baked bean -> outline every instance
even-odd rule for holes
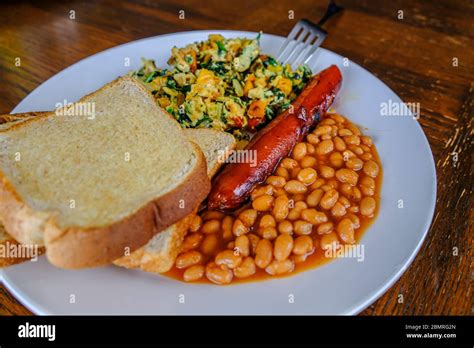
[[[213,255],[216,251],[219,243],[217,235],[213,234],[209,235],[207,235],[203,240],[200,246],[200,250],[203,254],[208,255]]]
[[[292,252],[297,255],[303,255],[308,253],[312,250],[313,246],[313,241],[310,236],[302,235],[304,236],[300,236],[295,239],[293,248]]]
[[[183,274],[183,280],[187,282],[195,281],[203,277],[205,270],[204,266],[200,265],[193,265],[185,270]]]
[[[351,123],[348,123],[346,127],[347,128],[352,131],[353,134],[360,137],[361,133],[358,127]]]
[[[273,186],[271,185],[265,185],[267,186],[262,186],[254,189],[251,193],[251,199],[254,200],[258,197],[264,195],[272,195],[273,193]]]
[[[317,190],[313,190],[306,198],[306,201],[309,207],[316,207],[319,203],[324,193],[324,191],[320,189],[315,189]]]
[[[353,135],[352,131],[348,130],[350,129],[345,128],[338,130],[338,134],[340,137],[349,136]]]
[[[348,214],[347,217],[348,218],[350,219],[353,225],[354,229],[356,229],[360,227],[360,220],[358,216],[354,214]]]
[[[316,147],[316,153],[319,155],[324,155],[328,154],[334,150],[334,144],[332,140],[331,139],[327,139],[320,142]]]
[[[342,152],[342,156],[343,154],[344,161],[348,161],[350,158],[355,157],[357,156],[350,150],[346,150]]]
[[[350,213],[358,213],[359,211],[359,207],[356,205],[349,207],[348,210]]]
[[[293,224],[290,222],[292,221],[284,220],[278,224],[278,232],[285,234],[292,235],[293,233]]]
[[[310,185],[315,181],[317,177],[317,173],[315,169],[311,168],[307,168],[303,169],[298,173],[297,178],[300,182],[306,185]]]
[[[298,162],[295,160],[291,158],[284,158],[281,162],[281,166],[286,169],[290,169],[298,167]]]
[[[369,196],[373,196],[375,192],[375,180],[372,178],[368,176],[366,176],[362,178],[360,182],[360,189],[364,195]]]
[[[351,244],[355,243],[354,234],[354,227],[351,220],[349,218],[345,218],[341,220],[337,226],[337,232],[342,241],[347,244]]]
[[[291,154],[293,159],[300,161],[307,153],[307,151],[306,144],[302,142],[298,143],[297,143],[293,149],[292,154]]]
[[[308,235],[312,233],[312,229],[313,225],[310,223],[302,220],[298,220],[294,222],[294,232],[299,235]]]
[[[286,184],[286,180],[284,177],[278,176],[272,175],[274,176],[269,176],[266,181],[266,182],[274,187],[282,188]]]
[[[283,261],[279,261],[275,260],[267,267],[265,269],[266,272],[271,275],[276,275],[293,272],[294,268],[294,263],[291,259],[287,259]]]
[[[220,221],[215,219],[213,219],[211,220],[205,221],[201,228],[201,231],[205,234],[211,234],[216,233],[220,231],[221,225]]]
[[[176,258],[176,262],[175,263],[176,267],[180,269],[187,268],[191,266],[202,262],[203,258],[203,256],[200,252],[196,251],[187,251],[189,252],[182,253]]]
[[[326,250],[330,249],[335,250],[336,250],[340,247],[340,243],[336,233],[332,232],[331,232],[327,234],[323,234],[321,237],[320,242],[321,249]]]
[[[372,139],[368,136],[361,136],[361,140],[363,144],[370,147],[372,144]]]
[[[278,234],[278,233],[275,227],[264,227],[258,229],[258,232],[261,237],[265,239],[272,240],[276,238]]]
[[[333,137],[337,136],[337,135],[339,128],[337,125],[333,125],[332,127],[331,125],[331,134],[330,132],[331,137]]]
[[[325,213],[317,211],[316,209],[306,209],[302,210],[301,215],[302,219],[314,225],[316,225],[327,222],[327,217]]]
[[[300,162],[302,168],[308,168],[313,167],[316,165],[317,161],[315,157],[309,156],[305,156]]]
[[[353,187],[351,196],[350,197],[353,201],[358,202],[359,202],[362,197],[361,191],[357,187]]]
[[[376,206],[376,202],[374,198],[370,197],[365,197],[361,200],[360,205],[360,210],[361,214],[368,217],[372,217],[374,213]]]
[[[234,235],[238,237],[239,236],[245,234],[249,232],[249,227],[244,224],[240,219],[236,219],[233,224],[232,231]]]
[[[344,142],[348,145],[359,145],[360,143],[360,137],[356,135],[351,135],[343,137]]]
[[[252,257],[246,257],[239,266],[234,269],[234,276],[238,278],[246,278],[255,274],[256,272],[256,266],[254,261]]]
[[[202,219],[203,221],[212,220],[221,220],[225,215],[224,213],[217,211],[206,211],[206,212],[202,214]]]
[[[197,232],[200,228],[202,224],[202,219],[199,215],[195,215],[191,221],[190,228],[188,229],[192,232]]]
[[[233,278],[233,272],[226,265],[222,265],[220,266],[213,262],[211,262],[207,264],[205,272],[207,278],[212,282],[219,285],[227,284],[231,283],[231,282]]]
[[[344,168],[336,171],[336,177],[339,181],[343,183],[347,183],[353,186],[357,185],[358,178],[358,174],[354,171],[351,169]]]
[[[226,215],[222,221],[222,226],[221,224],[222,232],[222,236],[224,240],[228,240],[232,238],[232,230],[233,222],[233,217],[229,215]]]
[[[331,232],[334,228],[334,226],[332,222],[327,222],[318,226],[317,231],[318,234],[326,234]]]
[[[297,180],[289,180],[285,185],[284,189],[289,193],[293,194],[304,193],[307,191],[307,187],[304,184]]]
[[[263,228],[268,227],[274,227],[276,226],[276,222],[274,217],[272,215],[268,215],[269,214],[262,216],[262,217],[259,223],[259,227]]]
[[[342,116],[338,114],[334,113],[332,113],[331,115],[330,113],[330,118],[334,120],[334,121],[338,123],[342,123],[346,122],[346,119]]]
[[[345,215],[346,213],[346,209],[344,205],[338,201],[335,204],[331,210],[331,214],[336,217],[341,217]]]
[[[335,171],[334,169],[330,167],[325,165],[321,165],[319,168],[319,173],[321,176],[322,177],[327,179],[330,178],[334,177]]]
[[[247,209],[243,211],[238,215],[238,219],[240,219],[245,226],[250,227],[254,224],[257,218],[258,212],[254,209]]]
[[[320,178],[318,179],[317,179],[314,183],[310,185],[310,188],[314,190],[319,188],[324,185],[326,181],[325,180],[325,179]]]
[[[359,146],[354,145],[350,145],[349,148],[352,152],[359,156],[363,154],[364,153],[363,149]]]
[[[293,243],[294,245],[293,239],[290,235],[286,234],[280,234],[276,239],[274,245],[274,256],[276,260],[281,261],[282,261],[288,258],[291,253],[293,249]]]
[[[273,196],[267,195],[263,195],[258,197],[252,202],[252,207],[256,210],[261,212],[270,210],[272,207],[274,200]],[[294,180],[290,181],[285,185],[285,189],[287,188],[286,187],[289,183],[294,182],[292,181]]]
[[[340,188],[341,192],[345,195],[348,196],[352,194],[352,186],[349,184],[345,183],[340,186]]]
[[[239,266],[242,261],[242,257],[232,250],[224,250],[217,254],[215,258],[215,263],[218,265],[226,265],[228,268],[233,269]]]
[[[342,138],[336,136],[333,140],[335,148],[337,151],[341,152],[345,150],[346,150],[347,147],[345,142],[342,139]]]
[[[199,233],[193,233],[188,235],[187,235],[184,240],[181,247],[181,252],[186,252],[197,248],[200,244],[204,237],[203,234]]]
[[[338,168],[342,166],[344,164],[344,160],[342,154],[339,152],[333,152],[329,157],[329,161],[331,165]]]
[[[318,135],[328,134],[330,133],[332,129],[331,126],[327,125],[322,125],[324,126],[318,126],[313,132],[313,134]]]
[[[348,159],[346,163],[346,167],[352,170],[356,171],[361,170],[364,164],[362,160],[356,157],[352,157]]]
[[[280,166],[279,166],[275,172],[275,174],[281,177],[282,177],[286,180],[288,180],[290,177],[289,173],[287,169]]]
[[[309,143],[306,143],[307,154],[310,155],[314,154],[316,151],[316,149],[314,145]],[[301,165],[301,160],[300,163]]]
[[[289,200],[287,196],[286,195],[282,195],[277,197],[274,202],[274,205],[272,213],[275,218],[275,219],[279,221],[284,219],[288,216],[289,210]]]
[[[339,197],[339,192],[333,189],[332,189],[324,193],[319,204],[322,209],[328,210],[332,208],[337,201]]]
[[[338,202],[340,202],[345,208],[349,208],[351,205],[350,201],[344,196],[340,196],[338,200]]]
[[[364,152],[370,152],[370,148],[367,146],[363,144],[361,144],[360,147]]]
[[[299,201],[304,201],[306,197],[306,195],[302,193],[298,194],[294,194],[292,197],[292,200],[296,202]]]
[[[239,255],[243,257],[245,257],[249,256],[250,252],[250,241],[246,234],[238,237],[235,240],[234,251]]]
[[[367,152],[360,156],[363,161],[368,161],[372,159],[372,154]]]
[[[325,125],[334,125],[336,122],[334,120],[329,118],[326,118],[324,119],[320,122],[319,123],[320,126]]]
[[[301,209],[296,208],[292,208],[294,209],[291,209],[287,216],[288,220],[292,220],[293,221],[299,219],[301,214]]]
[[[265,268],[271,263],[273,255],[272,244],[269,240],[263,239],[261,239],[258,243],[256,249],[255,254],[255,263],[259,268],[263,269]]]
[[[235,246],[235,242],[233,241],[230,242],[226,245],[227,249],[232,250],[234,250]]]
[[[315,145],[319,143],[320,141],[318,136],[314,134],[308,134],[306,138],[307,141],[311,144]]]
[[[325,135],[321,135],[320,137],[322,141],[326,140],[330,140],[332,138],[331,134],[323,134]]]
[[[379,167],[377,163],[375,161],[371,160],[370,160],[364,163],[363,170],[365,174],[373,178],[374,178],[378,175],[379,171]]]

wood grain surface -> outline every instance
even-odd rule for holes
[[[397,283],[361,315],[422,315],[447,314],[472,315],[474,310],[472,289],[473,269],[472,192],[473,188],[472,145],[474,94],[474,4],[470,0],[406,1],[399,0],[387,1],[366,0],[362,1],[339,1],[345,8],[344,13],[325,24],[329,35],[323,46],[352,60],[376,75],[406,102],[419,102],[421,106],[420,122],[432,148],[437,168],[438,196],[434,220],[428,235],[416,259]],[[54,74],[83,58],[111,47],[137,39],[166,33],[202,29],[229,29],[259,31],[286,36],[297,20],[304,17],[317,21],[324,12],[327,1],[300,1],[296,0],[268,1],[243,0],[235,1],[170,0],[166,1],[137,0],[133,1],[18,1],[3,1],[0,6],[0,113],[8,113],[30,92]],[[0,290],[0,315],[31,314],[1,285]],[[178,18],[180,10],[184,11],[185,19]],[[294,11],[294,19],[289,19],[289,11]],[[22,61],[20,67],[14,65],[18,58]],[[75,13],[75,19],[70,19],[71,11]]]

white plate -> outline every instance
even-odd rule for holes
[[[187,284],[163,277],[111,266],[102,268],[76,271],[61,270],[49,265],[43,256],[38,262],[27,262],[1,271],[4,284],[21,302],[35,313],[42,314],[356,314],[371,304],[389,288],[409,266],[422,244],[431,222],[436,199],[436,176],[433,158],[426,138],[417,121],[411,117],[385,117],[380,115],[381,102],[402,102],[390,89],[374,76],[354,63],[344,66],[343,57],[322,48],[314,72],[333,64],[338,65],[343,75],[343,86],[334,105],[335,110],[368,129],[367,133],[373,137],[383,165],[384,174],[380,209],[377,220],[364,235],[365,260],[361,262],[349,258],[335,260],[321,267],[286,278],[221,287],[201,284]],[[110,49],[85,59],[60,72],[33,91],[15,108],[14,112],[53,110],[56,104],[64,100],[73,101],[140,65],[140,57],[154,58],[159,66],[164,66],[173,46],[183,46],[194,41],[206,39],[209,33],[221,32],[227,37],[256,37],[256,32],[216,31],[187,32],[154,37],[133,42]],[[266,34],[261,37],[262,52],[275,54],[284,38]],[[123,66],[128,57],[131,63],[131,67]],[[399,200],[403,200],[403,208],[398,208]],[[73,294],[76,303],[70,303]]]

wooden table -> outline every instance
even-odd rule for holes
[[[337,18],[330,20],[326,27],[330,34],[323,46],[348,58],[374,73],[407,102],[418,102],[422,105],[420,122],[428,138],[436,161],[438,182],[438,199],[434,220],[426,240],[413,263],[396,284],[371,306],[362,315],[473,314],[472,276],[472,249],[473,243],[472,222],[472,133],[474,93],[474,46],[474,4],[468,0],[408,1],[395,0],[382,4],[375,0],[361,1],[340,1],[346,11]],[[180,31],[216,28],[259,31],[286,36],[298,18],[306,17],[315,21],[324,13],[326,0],[304,1],[290,0],[269,2],[250,0],[228,1],[176,0],[160,1],[142,0],[122,2],[108,0],[97,2],[73,1],[9,2],[0,4],[0,113],[9,113],[27,94],[54,74],[83,58],[108,48],[140,38]],[[0,314],[31,314],[2,286],[0,290]],[[289,11],[294,11],[294,20],[289,19]],[[179,18],[180,11],[184,11],[184,19]],[[19,57],[22,66],[16,66]]]

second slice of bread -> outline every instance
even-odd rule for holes
[[[54,112],[21,122],[0,133],[0,219],[13,237],[24,244],[45,244],[49,261],[57,266],[67,268],[81,268],[108,264],[122,255],[125,249],[134,250],[146,244],[155,234],[190,214],[206,196],[210,188],[204,156],[198,146],[187,140],[177,122],[157,106],[148,91],[132,78],[125,77],[116,80],[96,92],[81,99],[80,103],[92,103],[95,107],[95,118],[76,116],[56,116]]]

